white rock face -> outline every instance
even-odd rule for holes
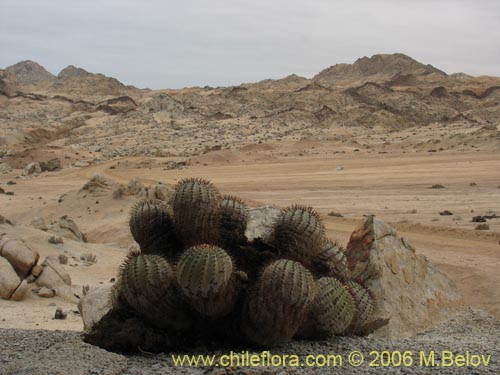
[[[247,229],[245,235],[247,236],[248,240],[252,240],[256,238],[262,237],[270,226],[280,213],[280,209],[274,206],[267,205],[262,207],[251,209],[249,211],[249,219],[247,225]]]
[[[382,221],[370,216],[352,233],[346,252],[349,267],[353,278],[360,281],[370,289],[376,301],[375,319],[384,320],[389,319],[389,323],[375,332],[376,335],[394,337],[405,337],[412,336],[455,314],[463,308],[462,294],[448,277],[431,264],[425,256],[416,254],[414,249],[390,227]]]

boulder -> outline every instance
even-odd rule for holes
[[[58,158],[54,158],[47,161],[40,162],[40,167],[42,171],[48,171],[50,172],[55,171],[61,168],[61,160]]]
[[[92,286],[80,300],[78,304],[78,308],[84,324],[84,330],[88,330],[104,316],[111,308],[110,300],[110,296],[112,288],[112,285]]]
[[[30,287],[28,280],[24,279],[20,284],[14,292],[11,297],[11,300],[16,301],[20,301],[24,298]]]
[[[33,267],[37,262],[39,258],[38,252],[27,245],[27,244],[20,240],[3,237],[0,243],[0,255],[7,259],[11,264],[19,276],[23,279],[27,276]]]
[[[109,194],[113,186],[113,182],[105,177],[99,175],[95,175],[80,189],[80,193],[89,194],[94,197],[105,196]]]
[[[86,236],[81,232],[73,219],[67,215],[65,215],[60,217],[57,221],[51,223],[49,227],[50,232],[54,233],[62,237],[82,242],[86,242]]]
[[[352,233],[345,252],[352,277],[370,289],[376,302],[375,321],[389,321],[386,325],[375,332],[376,335],[394,337],[405,337],[412,336],[457,313],[463,308],[462,294],[450,279],[429,262],[425,256],[416,254],[415,250],[402,238],[398,236],[395,230],[374,216],[370,216]]]
[[[144,185],[140,179],[136,177],[129,182],[127,186],[127,194],[130,195],[134,195],[145,196],[147,195],[146,190]]]
[[[173,189],[168,186],[164,184],[160,183],[159,183],[149,189],[149,195],[151,195],[147,198],[162,200],[168,202],[173,193]]]
[[[37,291],[38,296],[45,298],[51,298],[55,296],[55,291],[46,287],[42,287]]]
[[[250,241],[256,238],[262,237],[270,226],[280,213],[280,209],[274,206],[269,205],[261,207],[252,209],[249,210],[249,217],[245,234]]]
[[[71,287],[71,278],[62,265],[60,265],[58,258],[55,256],[48,256],[41,265],[43,270],[39,277],[35,281],[36,284],[41,287],[45,287],[54,291],[56,295],[61,297],[71,302],[76,303],[77,301],[76,297],[75,297]]]
[[[37,162],[30,162],[25,168],[22,173],[23,176],[29,176],[34,174],[41,173],[42,170],[40,164]]]
[[[31,220],[31,226],[35,228],[43,231],[47,231],[48,229],[48,227],[45,221],[42,217],[36,216]]]
[[[47,256],[41,265],[44,270],[44,272],[48,265],[48,267],[52,268],[59,276],[64,282],[65,284],[69,285],[73,284],[70,276],[61,264],[58,256]]]
[[[12,266],[6,258],[0,257],[0,296],[4,299],[10,299],[13,294],[21,283],[21,280]]]

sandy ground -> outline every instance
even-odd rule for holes
[[[78,254],[89,248],[99,256],[98,264],[88,267],[67,267],[77,290],[83,285],[107,282],[113,277],[131,239],[126,226],[127,212],[133,203],[132,199],[116,201],[108,197],[80,197],[75,193],[93,174],[101,174],[123,184],[138,176],[146,183],[160,181],[172,184],[184,177],[198,176],[210,179],[225,193],[237,194],[251,205],[274,204],[282,206],[298,203],[314,206],[324,217],[329,236],[346,245],[350,234],[365,214],[372,213],[389,222],[420,252],[441,268],[464,292],[466,302],[473,307],[483,309],[500,319],[500,219],[489,220],[490,231],[477,231],[471,220],[473,216],[500,212],[500,165],[497,152],[396,153],[380,154],[361,152],[333,154],[327,144],[317,145],[300,145],[301,149],[314,147],[314,152],[304,156],[292,155],[286,156],[272,148],[214,152],[192,159],[192,166],[184,170],[163,170],[164,159],[157,158],[139,168],[140,162],[148,159],[143,157],[122,159],[83,168],[66,169],[29,179],[14,179],[16,172],[2,176],[2,187],[15,192],[14,196],[0,195],[1,214],[17,222],[19,235],[26,235],[27,227],[33,216],[53,218],[65,214],[73,216],[81,229],[87,233],[93,244],[81,245],[68,240],[64,245],[64,250]],[[81,330],[80,318],[72,312],[66,321],[51,320],[55,308],[54,303],[76,311],[75,305],[66,305],[58,299],[50,300],[31,295],[26,301],[19,303],[0,300],[0,328],[37,328]],[[39,250],[42,257],[61,250],[44,243]],[[46,240],[46,233],[30,229],[33,238],[41,238],[40,243]],[[454,215],[440,216],[439,211],[450,210]],[[429,189],[434,184],[444,184],[444,189]],[[343,218],[328,216],[331,211],[342,214]],[[9,179],[16,181],[17,185],[5,186]],[[64,193],[68,198],[61,203],[57,201]],[[123,166],[129,160],[130,166]]]

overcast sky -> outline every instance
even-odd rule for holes
[[[359,57],[382,53],[402,52],[422,62],[431,64],[449,73],[462,71],[474,75],[488,74],[500,76],[500,0],[217,0],[0,0],[0,68],[27,59],[35,60],[55,74],[70,64],[118,78],[122,82],[140,87],[163,88],[212,85],[230,85],[270,78],[280,78],[293,73],[310,78],[326,67],[343,62],[351,63]]]

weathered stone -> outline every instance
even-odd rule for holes
[[[9,261],[21,278],[24,279],[29,273],[32,268],[37,262],[39,258],[38,251],[34,250],[21,240],[13,239],[7,239],[4,237],[2,242],[0,245],[1,247],[0,254]]]
[[[51,172],[57,170],[61,168],[61,160],[58,158],[54,158],[45,162],[45,161],[40,162],[40,166],[42,171],[47,171]]]
[[[46,298],[51,298],[55,296],[55,291],[46,287],[42,287],[37,291],[38,296]]]
[[[47,256],[41,265],[44,267],[48,266],[52,268],[67,285],[71,285],[72,281],[70,276],[61,264],[58,256]]]
[[[69,275],[59,262],[58,258],[55,256],[48,256],[42,264],[43,271],[39,277],[35,281],[38,286],[54,290],[56,295],[61,297],[71,302],[77,302],[71,287],[71,279]]]
[[[164,201],[169,201],[170,198],[173,192],[173,190],[166,185],[161,183],[159,183],[153,187],[149,190],[151,200],[152,199],[156,199]]]
[[[22,173],[23,176],[29,176],[37,173],[41,173],[41,171],[42,171],[39,163],[37,162],[30,162],[25,168]]]
[[[65,313],[62,308],[58,307],[56,310],[54,317],[54,319],[57,319],[62,320],[66,319],[67,315],[66,311]]]
[[[52,232],[62,237],[82,242],[86,242],[85,236],[80,230],[72,218],[67,215],[62,216],[56,221],[50,224],[49,229]]]
[[[389,319],[389,323],[375,332],[375,334],[393,337],[410,336],[426,329],[458,312],[462,307],[462,296],[460,292],[451,280],[430,263],[426,257],[415,254],[415,250],[408,245],[394,230],[382,221],[370,216],[352,234],[349,243],[345,252],[352,277],[370,289],[376,302],[376,308],[373,321],[381,321]]]
[[[249,219],[247,225],[246,233],[245,234],[249,241],[253,240],[253,239],[262,237],[280,213],[280,209],[274,206],[267,205],[262,207],[251,209],[249,211]]]
[[[112,285],[104,285],[102,286],[94,286],[88,290],[86,294],[81,298],[78,304],[78,308],[84,324],[84,330],[88,330],[104,316],[111,308],[110,297]]]
[[[0,296],[4,299],[10,299],[12,295],[16,290],[21,283],[21,279],[20,279],[12,266],[6,258],[0,257]]]
[[[30,288],[30,286],[27,280],[26,279],[21,282],[21,283],[14,292],[11,297],[11,300],[17,301],[21,301],[23,299]]]
[[[44,219],[41,217],[36,216],[36,217],[33,218],[30,224],[36,229],[42,230],[43,231],[47,231],[48,229],[48,227]]]
[[[43,267],[39,265],[35,265],[32,269],[31,271],[31,275],[33,275],[35,277],[39,277],[40,275],[43,271]]]
[[[142,196],[147,195],[144,185],[140,179],[136,177],[129,182],[127,186],[127,194],[132,195],[137,195]]]

